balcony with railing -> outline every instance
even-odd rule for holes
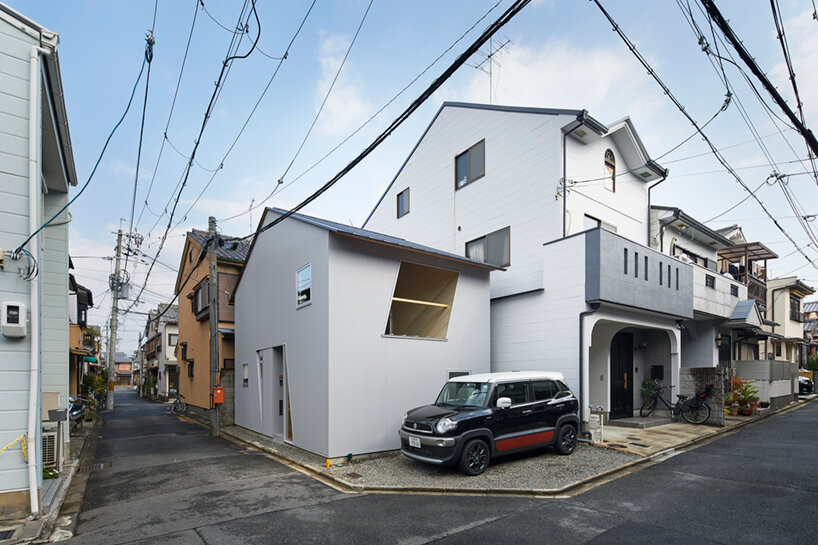
[[[719,272],[730,274],[735,280],[747,286],[747,298],[755,299],[759,310],[765,311],[767,307],[767,261],[779,257],[774,252],[759,242],[753,242],[733,246],[718,251],[719,263]]]

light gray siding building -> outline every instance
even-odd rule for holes
[[[602,406],[614,418],[629,417],[641,405],[640,386],[644,377],[660,377],[665,383],[678,384],[681,340],[677,321],[693,318],[692,266],[650,249],[650,188],[667,177],[667,171],[652,161],[628,117],[606,126],[589,116],[586,111],[455,103],[444,103],[368,218],[363,227],[416,241],[439,249],[504,266],[506,271],[491,273],[491,371],[538,370],[561,371],[580,400],[585,421],[589,405]],[[396,214],[402,194],[410,197],[408,209]]]
[[[235,423],[330,458],[399,448],[398,431],[402,414],[410,408],[433,401],[450,373],[480,373],[489,371],[489,271],[496,267],[402,240],[295,213],[268,231],[256,236],[235,292],[236,348]],[[281,210],[267,209],[259,225],[266,225],[282,214]]]
[[[0,3],[0,244],[4,265],[0,273],[0,303],[22,310],[19,317],[24,334],[6,332],[0,335],[0,448],[25,434],[29,439],[29,463],[22,461],[18,444],[0,457],[0,520],[39,510],[38,490],[42,483],[42,415],[49,409],[66,409],[69,377],[68,254],[68,215],[65,211],[48,227],[27,242],[29,235],[67,203],[69,186],[77,183],[61,83],[57,50],[59,36]],[[69,439],[66,425],[59,436],[49,436],[60,452],[65,452]],[[42,393],[48,393],[49,406],[42,407]],[[30,257],[14,250],[21,247],[30,253]],[[34,262],[39,274],[34,275]]]

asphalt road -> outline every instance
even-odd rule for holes
[[[203,427],[180,422],[168,414],[168,407],[143,401],[130,392],[117,392],[116,410],[106,414],[94,462],[103,465],[89,476],[75,535],[68,543],[111,544],[128,543],[197,544],[339,543],[462,544],[488,543],[697,544],[813,544],[818,542],[818,436],[818,403],[776,416],[715,441],[627,475],[571,498],[524,498],[421,495],[351,494],[340,492],[242,445],[211,437]]]

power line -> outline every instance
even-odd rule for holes
[[[502,0],[499,0],[464,32],[447,48],[396,94],[357,128],[319,159],[289,182],[280,187],[281,192],[302,178],[346,143],[363,129],[404,93],[447,54],[475,28],[479,24],[498,7]],[[252,204],[247,210],[231,216],[218,220],[220,222],[224,222],[252,212],[256,209],[264,205],[274,194],[278,189],[278,184],[265,198],[254,205]]]
[[[142,209],[137,220],[137,224],[139,224],[145,209],[148,205],[148,201],[156,176],[159,164],[160,163],[165,143],[167,139],[167,132],[175,107],[176,101],[190,46],[198,12],[198,4],[199,0],[194,0],[195,9],[193,18],[179,74],[177,81],[171,106],[164,132],[164,136],[156,162],[149,186]]]
[[[313,0],[296,31],[292,37],[284,53],[262,92],[244,123],[225,154],[223,156],[219,166],[205,185],[191,205],[183,215],[177,226],[185,219],[190,212],[196,205],[215,178],[218,172],[223,166],[224,162],[233,150],[266,94],[276,77],[284,61],[288,58],[290,50],[301,31],[317,0]]]
[[[818,154],[818,141],[810,130],[798,119],[772,84],[760,69],[741,41],[737,37],[712,0],[699,0],[743,61],[760,82],[801,134],[814,154]]]
[[[144,55],[141,67],[124,112],[109,134],[105,142],[98,158],[87,180],[77,194],[72,198],[55,214],[24,240],[15,251],[15,253],[22,251],[24,246],[43,229],[50,224],[78,198],[87,188],[95,173],[113,136],[125,118],[129,110],[133,100],[135,92],[144,70],[147,59]]]
[[[698,124],[686,110],[684,106],[677,99],[636,47],[627,37],[611,16],[601,4],[599,0],[592,0],[597,6],[612,26],[613,30],[617,33],[630,50],[668,97],[680,111],[696,129],[710,148],[713,154],[722,165],[734,178],[739,185],[752,196],[774,224],[797,249],[798,245],[769,211],[763,203],[748,187],[738,174],[722,155],[713,143],[700,128]],[[800,251],[806,260],[815,267],[813,260],[804,252]]]
[[[261,28],[256,9],[256,0],[251,0],[252,6],[250,13],[255,16],[259,26],[257,35],[253,45],[246,54],[239,55],[237,51],[230,53],[235,40],[231,41],[226,58],[223,62],[219,76],[215,84],[215,88],[209,102],[191,154],[178,192],[175,198],[166,229],[160,242],[159,247],[148,268],[143,286],[126,312],[133,307],[147,284],[154,266],[164,246],[167,235],[170,230],[175,212],[191,171],[195,155],[221,89],[225,73],[232,64],[233,60],[247,58],[253,51],[261,35]],[[248,13],[248,21],[250,16]]]
[[[264,226],[249,235],[240,238],[239,240],[244,240],[257,235],[273,227],[307,205],[312,202],[329,189],[379,146],[385,140],[441,86],[492,36],[506,24],[530,2],[530,0],[518,0],[481,34],[475,42],[459,55],[457,59],[419,96],[368,146],[354,159],[331,179],[299,204]]]

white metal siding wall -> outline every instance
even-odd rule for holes
[[[615,226],[618,234],[641,244],[647,244],[647,183],[636,175],[626,172],[632,168],[636,168],[642,165],[626,165],[622,155],[611,137],[607,136],[585,145],[569,135],[567,139],[567,180],[595,180],[569,187],[567,200],[568,220],[567,235],[584,231],[584,215],[587,214]],[[606,189],[601,179],[604,175],[604,156],[606,149],[611,149],[616,157],[616,175],[615,192]]]
[[[507,226],[511,226],[511,266],[506,272],[492,272],[491,291],[493,297],[542,288],[541,244],[562,235],[562,203],[554,198],[562,167],[561,128],[574,118],[567,116],[497,111],[457,107],[445,107],[412,155],[366,226],[370,230],[387,233],[461,255],[465,254],[465,243]],[[454,190],[454,157],[485,138],[485,176],[458,190]],[[396,194],[410,187],[410,213],[400,219],[396,218]]]
[[[28,112],[29,66],[28,57],[31,46],[37,43],[32,39],[0,19],[0,247],[7,250],[16,248],[28,235]],[[2,359],[0,370],[0,448],[27,432],[30,338],[10,339],[0,335],[0,352]],[[14,452],[7,452],[0,456],[0,493],[27,488],[28,484],[26,466],[17,447]],[[31,284],[22,281],[17,273],[17,264],[7,261],[5,271],[0,272],[0,302],[9,301],[23,302],[28,307]]]
[[[68,308],[68,224],[49,226],[42,231],[42,248],[40,264],[41,285],[42,357],[41,363],[42,375],[42,391],[51,392],[59,392],[61,407],[67,407],[69,373],[68,362],[69,329]],[[52,192],[43,197],[44,217],[49,218],[68,202],[68,194]],[[64,426],[64,443],[69,441],[69,426]],[[67,216],[64,212],[54,223],[61,223],[60,218]]]
[[[537,370],[561,371],[569,385],[574,391],[578,391],[579,347],[578,315],[587,308],[585,301],[585,237],[579,236],[540,248],[540,258],[546,265],[543,270],[544,292],[517,296],[492,302],[491,311],[492,335],[492,371]]]
[[[299,447],[321,454],[327,452],[328,398],[328,369],[327,320],[329,304],[328,281],[328,234],[324,230],[289,218],[258,237],[236,293],[235,318],[236,383],[235,396],[237,425],[268,435],[272,434],[272,419],[279,413],[272,400],[274,379],[272,361],[264,360],[262,407],[259,407],[259,390],[256,351],[283,345],[288,372],[287,377],[292,407],[293,441]],[[312,264],[311,305],[297,310],[295,281],[297,269],[308,263]],[[249,364],[249,387],[243,387],[241,383],[243,363]],[[260,416],[262,412],[266,415],[263,427]],[[268,213],[268,222],[276,216]]]
[[[411,408],[433,402],[447,378],[447,369],[467,369],[474,373],[489,372],[489,284],[488,271],[434,257],[359,241],[333,235],[330,242],[329,399],[329,456],[333,457],[399,448],[398,431],[402,414]],[[445,340],[383,337],[401,260],[457,271],[459,275]]]

